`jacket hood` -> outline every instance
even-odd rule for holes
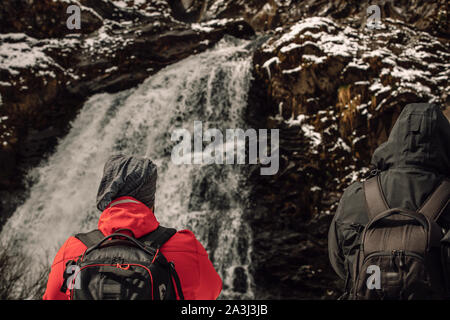
[[[403,109],[391,131],[388,140],[379,146],[375,151],[372,158],[371,164],[382,171],[396,167],[417,167],[433,171],[446,176],[450,176],[450,124],[437,105],[422,103],[420,104],[409,104]]]
[[[126,229],[131,230],[136,238],[140,237],[155,230],[159,225],[159,224],[152,210],[143,203],[132,197],[119,197],[107,206],[107,207],[102,213],[99,219],[98,228],[105,236],[113,233],[119,229]]]
[[[114,199],[124,196],[131,196],[145,204],[149,208],[153,207],[155,199],[156,184],[157,178],[157,166],[149,159],[132,156],[118,155],[112,155],[106,162],[104,167],[103,176],[100,183],[97,195],[97,208],[102,212]]]

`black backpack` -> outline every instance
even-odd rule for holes
[[[77,234],[75,237],[85,244],[87,248],[83,255],[75,261],[71,260],[67,262],[61,291],[66,293],[69,288],[70,300],[176,300],[176,291],[180,299],[184,299],[179,278],[176,272],[173,262],[168,262],[159,249],[167,240],[175,234],[176,230],[159,226],[155,231],[138,239],[121,232],[123,229],[118,230],[114,233],[105,237],[98,229],[87,233]],[[175,292],[174,281],[176,288]]]
[[[449,203],[450,191],[450,180],[444,180],[432,194],[416,212],[397,208],[389,208],[382,191],[379,174],[363,183],[369,220],[361,235],[361,243],[354,267],[353,278],[353,285],[349,298],[359,300],[365,299],[398,300],[427,299],[444,299],[448,293],[448,272],[445,265],[448,260],[441,244],[445,232],[437,225],[436,221]]]

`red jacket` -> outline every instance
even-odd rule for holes
[[[222,281],[213,266],[204,248],[191,231],[187,230],[181,230],[168,240],[160,249],[168,261],[173,261],[180,279],[181,285],[186,300],[206,300],[217,299],[222,289]],[[99,219],[98,228],[105,236],[111,234],[116,230],[122,228],[130,229],[137,238],[155,230],[160,225],[151,209],[131,197],[120,197],[112,202],[103,212]],[[66,261],[76,259],[87,249],[83,243],[74,237],[70,237],[59,250],[52,265],[45,294],[43,300],[65,300],[69,297],[60,291],[63,280]],[[133,200],[124,203],[120,200]]]

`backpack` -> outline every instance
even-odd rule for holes
[[[438,299],[444,299],[448,293],[448,270],[445,266],[448,261],[440,244],[445,232],[435,223],[448,204],[450,193],[450,181],[445,179],[416,212],[399,208],[389,208],[382,191],[379,175],[366,180],[363,184],[369,220],[368,224],[364,227],[361,237],[361,244],[354,264],[353,283],[349,298],[356,300],[374,299],[387,300]]]
[[[86,251],[75,261],[71,260],[67,262],[61,291],[67,293],[70,300],[175,300],[177,292],[180,299],[184,299],[179,278],[173,262],[169,262],[160,251],[160,247],[175,234],[176,230],[159,226],[156,230],[138,239],[125,233],[121,233],[122,229],[118,230],[114,233],[105,237],[99,230],[78,234],[74,236],[87,246]],[[176,288],[175,292],[174,281]]]

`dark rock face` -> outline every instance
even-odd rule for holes
[[[180,18],[184,18],[182,14],[194,16],[201,21],[217,18],[228,18],[243,17],[256,30],[269,30],[292,23],[308,17],[330,17],[339,22],[351,23],[360,26],[366,24],[367,8],[371,5],[379,5],[381,15],[384,19],[389,18],[399,20],[412,26],[417,30],[426,31],[436,36],[449,37],[448,1],[442,0],[435,1],[417,0],[404,0],[400,1],[380,0],[376,1],[362,0],[267,0],[237,0],[233,1],[213,0],[192,0],[188,1],[176,0],[171,0],[172,6],[177,8]]]
[[[31,37],[40,39],[47,38],[60,38],[74,32],[66,27],[66,21],[69,15],[65,12],[70,4],[78,4],[74,1],[68,3],[60,1],[44,0],[17,0],[15,1],[3,1],[0,10],[0,28],[3,33],[16,33],[18,32],[25,33]],[[102,26],[102,18],[95,12],[86,7],[81,7],[81,25],[83,26],[79,33],[88,34],[96,30]]]

